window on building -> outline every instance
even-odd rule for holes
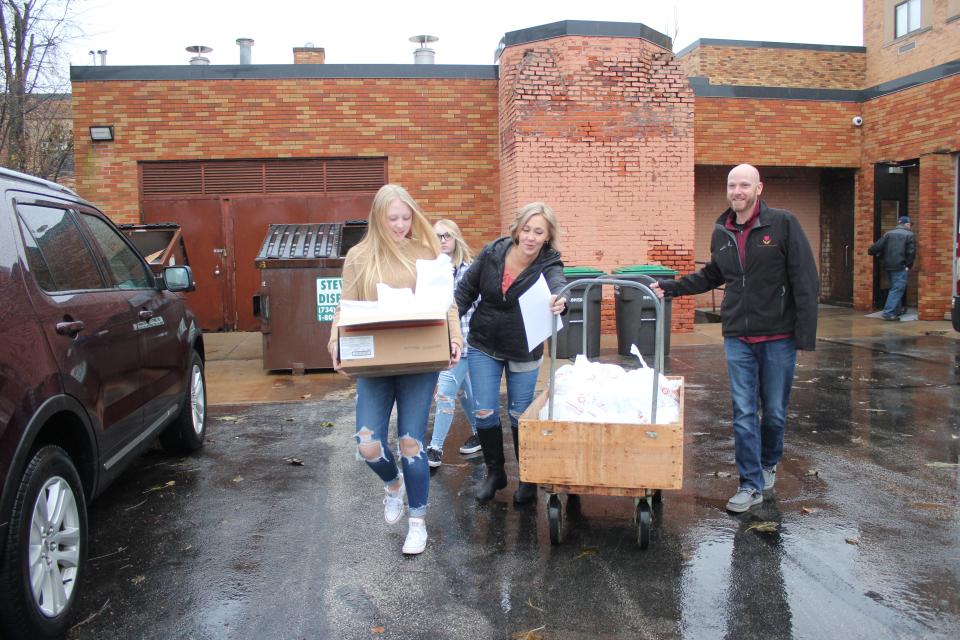
[[[895,37],[898,38],[919,29],[921,25],[921,0],[907,0],[895,5]]]

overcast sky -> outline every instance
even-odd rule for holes
[[[641,23],[674,38],[674,52],[701,38],[712,38],[845,45],[862,45],[862,0],[585,0],[483,0],[471,3],[452,0],[256,0],[80,0],[74,17],[80,34],[65,54],[72,65],[92,65],[90,50],[107,50],[107,65],[186,64],[191,56],[184,47],[199,44],[214,48],[208,56],[212,64],[234,64],[240,61],[236,38],[253,38],[252,62],[266,64],[292,64],[292,49],[310,44],[324,48],[328,64],[412,63],[414,46],[407,38],[424,33],[440,37],[434,46],[437,64],[493,64],[498,41],[507,32],[568,19]]]

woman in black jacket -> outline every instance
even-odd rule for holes
[[[476,499],[485,503],[508,484],[504,468],[503,435],[500,419],[499,400],[501,380],[506,372],[508,410],[514,441],[514,451],[518,455],[518,418],[532,402],[544,345],[537,345],[532,351],[528,348],[519,299],[543,275],[551,292],[549,303],[553,314],[563,313],[567,302],[555,294],[565,285],[562,261],[557,248],[559,229],[554,212],[543,202],[535,202],[522,207],[509,227],[509,236],[500,237],[484,248],[456,289],[456,299],[461,315],[479,298],[470,325],[470,348],[468,362],[476,406],[477,428],[487,470],[487,477],[477,488]],[[521,482],[513,499],[517,505],[536,500],[536,485]]]

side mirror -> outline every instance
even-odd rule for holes
[[[165,288],[172,292],[185,292],[194,291],[196,287],[191,270],[189,266],[171,266],[163,269],[162,277]]]

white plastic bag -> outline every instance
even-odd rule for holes
[[[564,421],[625,423],[634,424],[650,424],[651,396],[653,388],[653,369],[648,367],[634,345],[630,351],[639,358],[642,367],[628,372],[616,365],[591,362],[583,355],[578,355],[573,365],[565,365],[556,370],[553,383],[554,405],[554,419]],[[657,400],[657,424],[676,423],[679,419],[679,380],[670,380],[661,374],[658,381]],[[547,419],[548,406],[544,405],[540,412],[539,419]]]

